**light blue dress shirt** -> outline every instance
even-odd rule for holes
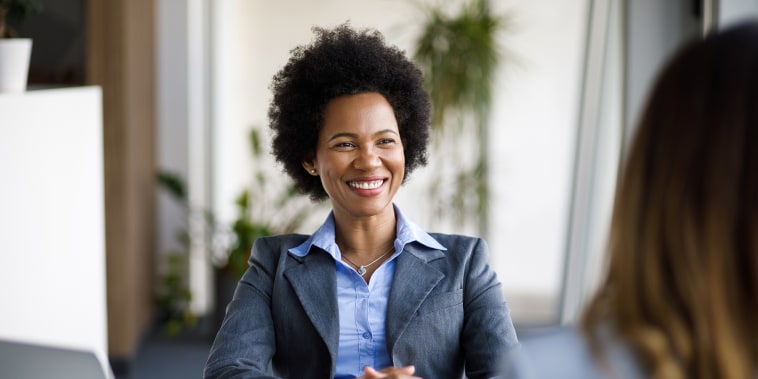
[[[407,244],[417,242],[434,249],[447,250],[439,242],[405,217],[397,206],[393,204],[397,221],[397,229],[393,255],[381,264],[372,275],[370,283],[366,283],[356,270],[341,260],[341,253],[335,241],[334,213],[330,213],[320,228],[305,242],[289,251],[296,256],[305,256],[313,246],[323,249],[335,259],[340,332],[335,379],[352,378],[363,375],[363,369],[366,365],[379,369],[392,365],[386,344],[385,333],[385,323],[388,301],[395,269],[396,257],[400,255]]]

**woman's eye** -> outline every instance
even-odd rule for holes
[[[379,140],[379,144],[391,144],[395,142],[395,140],[390,138],[384,138]]]
[[[355,146],[353,143],[349,142],[341,142],[334,145],[335,148],[345,149],[354,148]]]

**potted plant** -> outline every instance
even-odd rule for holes
[[[159,278],[155,296],[155,301],[158,321],[166,335],[175,336],[194,327],[197,323],[197,316],[189,309],[192,296],[187,278],[190,250],[193,239],[204,237],[194,236],[190,233],[188,225],[186,224],[175,231],[175,236],[177,243],[177,248],[162,254],[162,265],[159,269]],[[193,217],[197,217],[197,211],[190,206],[187,195],[185,182],[180,175],[163,170],[158,173],[157,182],[177,203],[182,209],[187,222]],[[212,229],[213,221],[212,216],[204,216],[208,212],[200,211],[201,215],[207,223],[208,229]]]
[[[8,20],[24,21],[29,17],[41,11],[41,7],[36,0],[0,0],[0,93],[13,93],[24,92],[26,88],[32,44],[32,40],[28,38],[19,38],[14,28],[8,24]]]
[[[425,74],[425,85],[432,100],[432,128],[439,138],[436,147],[443,143],[447,153],[436,155],[446,169],[444,174],[434,178],[430,186],[430,196],[440,217],[448,214],[460,224],[470,222],[478,227],[480,235],[486,236],[488,229],[489,195],[487,173],[489,134],[488,116],[491,104],[495,73],[501,61],[502,50],[498,43],[497,34],[508,26],[508,18],[493,13],[488,0],[471,0],[463,3],[457,14],[449,15],[440,7],[425,8],[426,19],[422,24],[421,32],[416,40],[416,47],[413,56]],[[474,148],[464,145],[474,143]],[[475,156],[471,157],[470,151],[475,151]],[[448,187],[448,192],[439,190]]]
[[[307,198],[296,191],[294,183],[280,179],[281,175],[272,164],[264,159],[264,154],[258,128],[250,129],[249,140],[253,161],[253,180],[249,187],[243,190],[236,199],[237,217],[226,232],[230,238],[221,238],[230,242],[225,250],[226,254],[222,259],[216,261],[216,326],[220,326],[227,305],[231,299],[237,283],[247,269],[253,243],[260,237],[294,232],[301,226],[308,216],[323,207],[324,203],[313,203]]]
[[[250,131],[249,140],[254,163],[252,172],[253,180],[249,187],[241,191],[235,201],[238,216],[227,226],[217,221],[211,211],[194,207],[189,202],[184,181],[179,175],[160,170],[157,179],[159,186],[175,199],[183,209],[187,219],[201,217],[204,232],[191,234],[186,226],[177,231],[176,237],[181,249],[165,253],[156,295],[160,321],[164,330],[170,337],[192,328],[198,323],[197,317],[191,311],[189,306],[192,296],[187,279],[189,252],[190,247],[197,238],[205,238],[203,245],[208,248],[207,257],[215,269],[216,307],[213,315],[213,333],[217,330],[238,281],[247,269],[252,245],[258,237],[293,232],[307,219],[307,215],[322,205],[311,203],[309,199],[297,193],[293,184],[282,180],[270,180],[273,176],[280,177],[279,173],[273,171],[270,163],[264,161],[264,154],[258,130],[254,128]]]

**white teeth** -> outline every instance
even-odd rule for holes
[[[356,182],[352,181],[348,183],[351,187],[359,189],[374,189],[380,187],[383,182],[383,180],[375,180],[377,181],[360,182]]]

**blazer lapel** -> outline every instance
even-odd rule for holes
[[[334,260],[326,253],[318,249],[314,249],[303,257],[289,256],[303,263],[292,265],[283,272],[284,277],[289,281],[300,303],[311,322],[324,341],[334,362],[336,362],[337,348],[339,341],[339,321],[338,306],[336,296],[336,277]]]
[[[386,332],[388,348],[390,355],[396,342],[405,329],[415,313],[432,290],[444,277],[443,273],[428,264],[432,260],[444,257],[444,252],[437,250],[422,250],[412,244],[406,246],[403,253],[399,255],[396,265],[392,287],[388,303],[387,328]]]

